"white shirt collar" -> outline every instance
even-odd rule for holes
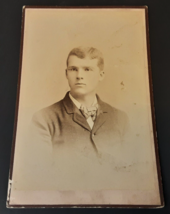
[[[81,103],[78,102],[70,93],[69,91],[69,96],[72,101],[76,106],[79,110],[80,109]],[[93,107],[97,102],[97,99],[95,95],[95,98],[92,104]]]

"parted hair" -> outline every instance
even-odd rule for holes
[[[91,59],[98,59],[98,64],[97,64],[101,71],[102,70],[104,69],[104,61],[102,53],[97,49],[92,47],[78,47],[73,49],[72,49],[68,55],[66,63],[67,63],[67,67],[68,65],[68,61],[70,56],[73,55],[78,57],[79,58],[83,59],[87,57],[89,57]]]

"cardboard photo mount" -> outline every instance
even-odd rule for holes
[[[94,207],[145,208],[164,208],[164,202],[158,150],[152,84],[149,38],[148,10],[147,6],[91,7],[61,7],[23,6],[22,32],[19,73],[14,132],[9,178],[7,208],[43,208],[66,207]],[[29,126],[35,113],[49,105],[60,100],[68,89],[67,81],[61,75],[61,69],[65,70],[64,63],[70,50],[81,45],[86,47],[90,45],[99,49],[104,55],[106,71],[106,76],[103,88],[98,91],[107,103],[126,113],[130,122],[130,131],[125,139],[126,145],[122,147],[114,142],[111,148],[116,147],[108,154],[107,147],[101,160],[99,166],[90,155],[86,157],[88,167],[84,161],[84,156],[77,155],[84,165],[79,164],[84,169],[84,177],[91,177],[87,183],[83,183],[80,178],[82,174],[75,175],[79,166],[73,163],[71,171],[61,172],[67,164],[63,166],[63,150],[53,156],[58,165],[49,168],[48,162],[41,165],[40,156],[44,160],[46,156],[46,147],[40,148],[43,143],[38,144],[37,154],[30,153],[28,141],[33,142],[29,134]],[[68,164],[67,158],[73,157],[68,146],[65,159]],[[62,177],[62,173],[66,173],[67,177]],[[113,138],[107,144],[111,145]],[[119,152],[124,155],[119,157]],[[80,143],[84,139],[80,137]],[[65,146],[67,142],[62,141]],[[112,136],[112,132],[107,134]],[[62,157],[59,160],[60,153]],[[66,184],[69,179],[70,183]]]

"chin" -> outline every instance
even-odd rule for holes
[[[80,88],[79,89],[71,90],[72,94],[74,94],[76,96],[83,96],[89,93],[85,90]]]

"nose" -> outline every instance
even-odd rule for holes
[[[77,75],[76,79],[78,80],[83,79],[83,71],[84,70],[80,69],[77,71]]]

